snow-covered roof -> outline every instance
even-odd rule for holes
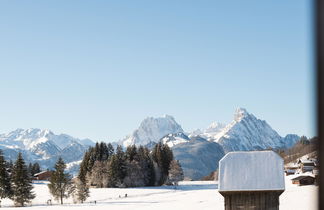
[[[50,171],[42,171],[40,172],[33,175],[36,176],[49,172]]]
[[[300,162],[304,164],[310,163],[309,164],[315,163],[314,162],[313,158],[312,160],[308,159],[300,159]]]
[[[219,183],[218,187],[219,191],[256,191],[279,190],[285,190],[284,173],[284,168],[283,159],[273,151],[251,151],[249,152],[229,152],[220,160],[219,165]]]

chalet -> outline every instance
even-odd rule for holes
[[[44,171],[34,174],[34,180],[49,180],[51,176],[51,173],[53,172],[49,171]]]
[[[286,165],[285,168],[285,172],[286,176],[295,174],[299,168],[299,165],[296,163],[290,163]]]
[[[315,161],[312,159],[302,159],[298,160],[299,167],[301,172],[303,173],[308,172],[312,172],[315,166]]]
[[[315,182],[315,177],[310,176],[306,175],[302,175],[304,176],[299,176],[292,179],[290,180],[292,180],[292,184],[305,185],[313,185]]]
[[[284,172],[284,168],[283,159],[273,151],[251,151],[249,152],[231,152],[226,154],[219,162],[219,182],[218,186],[219,192],[225,199],[225,210],[248,209],[279,210],[279,196],[285,191]]]

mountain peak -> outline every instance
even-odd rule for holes
[[[204,130],[204,133],[208,133],[213,135],[221,131],[226,125],[222,123],[216,122],[212,122],[208,127],[208,128]]]
[[[245,108],[242,108],[240,107],[236,109],[234,115],[234,119],[235,121],[239,121],[245,117],[249,115],[249,114]]]
[[[163,137],[168,134],[173,133],[183,132],[183,130],[179,124],[175,121],[174,117],[173,117],[169,115],[163,115],[165,116],[154,118],[156,117],[148,117],[143,120],[140,124],[139,128],[135,130],[132,134],[123,139],[120,143],[125,147],[135,144],[136,145],[145,145],[151,142],[157,142]]]
[[[161,117],[165,118],[172,119],[174,120],[174,117],[172,115],[165,114]]]

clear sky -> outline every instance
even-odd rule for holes
[[[234,111],[238,107],[243,107],[256,116],[267,121],[281,136],[290,133],[311,136],[315,135],[314,110],[314,86],[312,16],[311,0],[280,0],[262,1],[258,0],[232,1],[173,1],[141,1],[105,1],[101,0],[85,1],[64,0],[60,1],[0,1],[0,133],[8,132],[17,128],[48,128],[57,133],[66,133],[76,137],[108,141],[119,140],[134,130],[145,117],[152,116],[173,115],[186,131],[206,127],[213,121],[228,123],[232,120]]]

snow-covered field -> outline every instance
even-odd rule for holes
[[[191,210],[207,210],[224,209],[224,202],[223,198],[218,192],[216,182],[204,181],[190,181],[181,183],[177,190],[172,187],[167,186],[157,187],[130,188],[126,189],[109,188],[105,189],[91,189],[91,197],[83,204],[73,204],[72,199],[65,200],[66,204],[60,205],[54,200],[52,206],[46,205],[46,200],[51,199],[46,182],[34,183],[36,196],[32,203],[32,207],[27,208],[33,210],[38,210],[46,208],[51,209],[62,209],[73,208],[74,210],[83,209],[94,209],[98,210],[103,209],[123,210],[130,209],[135,210],[140,209],[142,210],[147,209],[152,210],[157,209],[162,210],[182,209]],[[316,209],[317,199],[317,193],[318,187],[314,186],[300,186],[292,185],[290,180],[292,176],[286,177],[286,190],[280,197],[280,210],[309,210]],[[1,206],[12,209],[13,203],[9,200],[4,200]],[[128,196],[125,198],[125,193]],[[96,199],[96,204],[93,203]]]

